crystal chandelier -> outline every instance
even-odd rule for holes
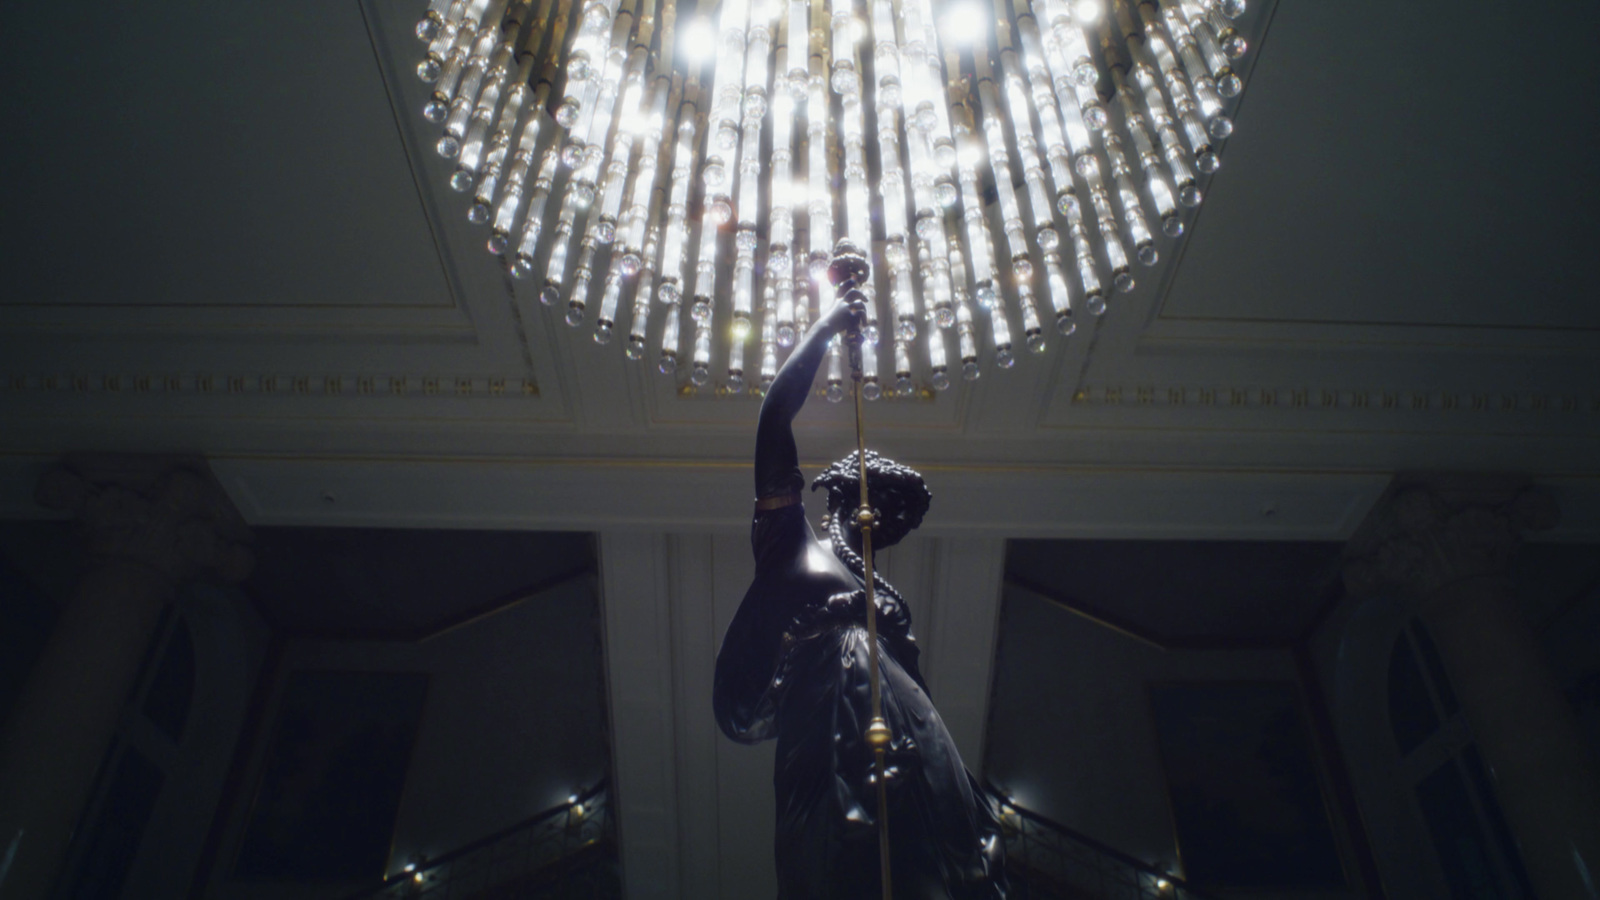
[[[880,397],[879,362],[888,363],[895,393],[915,392],[914,370],[938,391],[950,386],[952,364],[968,381],[980,377],[980,342],[988,341],[994,366],[1012,367],[1014,326],[1030,351],[1043,352],[1048,329],[1069,336],[1080,311],[1100,315],[1111,293],[1133,289],[1135,265],[1158,262],[1157,232],[1176,239],[1233,127],[1228,108],[1243,86],[1235,67],[1247,44],[1235,25],[1245,0],[1001,0],[982,8],[936,0],[723,0],[711,19],[679,21],[676,0],[434,0],[415,31],[428,50],[416,73],[433,88],[422,114],[444,128],[436,149],[457,166],[449,185],[472,196],[468,219],[491,227],[488,245],[516,277],[540,282],[540,298],[606,345],[625,324],[625,353],[672,375],[688,363],[690,385],[707,385],[715,363],[726,364],[725,390],[740,393],[752,367],[763,389],[799,333],[833,301],[825,272],[835,240],[846,238],[874,253],[862,395]],[[843,362],[836,346],[827,366],[827,397],[843,399]]]

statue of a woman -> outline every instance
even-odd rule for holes
[[[715,671],[714,710],[721,729],[736,742],[752,743],[776,737],[777,865],[780,900],[881,898],[873,754],[864,737],[870,719],[869,654],[860,534],[854,523],[860,495],[856,455],[834,464],[811,487],[827,491],[826,540],[816,538],[800,499],[804,485],[790,423],[804,404],[831,337],[850,326],[855,313],[843,302],[813,326],[774,380],[761,408],[755,458],[756,505],[751,535],[757,572],[724,638]],[[1003,851],[998,824],[982,790],[967,771],[926,690],[905,604],[880,576],[875,580],[883,716],[893,734],[886,761],[893,892],[898,900],[1004,898]],[[874,549],[890,547],[919,525],[931,496],[919,473],[868,452],[869,501],[880,517],[872,532]]]

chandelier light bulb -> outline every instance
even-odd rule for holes
[[[985,7],[969,0],[964,0],[950,6],[940,20],[939,37],[954,47],[964,48],[986,39],[989,31],[988,24],[989,15]]]
[[[770,383],[783,358],[834,300],[826,270],[838,240],[880,249],[866,293],[861,392],[864,398],[915,396],[920,383],[946,391],[955,365],[969,382],[988,364],[1011,369],[1020,346],[1043,353],[1050,320],[1061,338],[1076,333],[1078,317],[1104,314],[1108,293],[1134,290],[1133,265],[1155,266],[1161,241],[1179,238],[1236,125],[1245,0],[1142,0],[1113,16],[1107,0],[1017,0],[992,7],[976,0],[723,0],[675,23],[651,0],[433,0],[418,24],[424,120],[435,125],[442,177],[466,202],[469,222],[491,226],[486,245],[518,281],[540,276],[538,297],[579,327],[593,302],[595,344],[623,343],[627,359],[654,358],[661,373],[680,378],[680,356],[696,390],[718,378],[719,396]],[[846,395],[843,352],[830,349],[824,394],[836,403]]]

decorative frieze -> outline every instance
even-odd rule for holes
[[[1583,396],[1540,392],[1498,392],[1301,386],[1126,384],[1107,383],[1083,385],[1070,396],[1072,406],[1135,409],[1184,408],[1236,410],[1431,412],[1457,414],[1483,413],[1600,414],[1600,395]],[[0,375],[0,394],[61,393],[105,395],[243,395],[316,397],[401,397],[410,396],[472,398],[539,397],[539,384],[528,376],[415,374],[368,374],[338,375],[207,373],[56,373]],[[753,385],[737,393],[718,383],[697,387],[685,380],[676,392],[682,400],[760,400],[764,393]],[[938,395],[929,385],[919,384],[907,392],[884,389],[882,401],[932,403]]]
[[[1583,397],[1539,392],[1462,392],[1369,388],[1268,387],[1260,386],[1202,386],[1090,384],[1077,389],[1070,400],[1074,406],[1139,408],[1192,406],[1220,409],[1361,410],[1400,412],[1447,412],[1600,413],[1600,396]]]
[[[532,377],[511,377],[500,375],[410,375],[366,374],[348,375],[169,373],[124,374],[66,373],[62,374],[13,374],[0,376],[0,394],[65,393],[92,395],[242,395],[320,397],[448,396],[474,398],[493,397],[538,397],[541,391]]]

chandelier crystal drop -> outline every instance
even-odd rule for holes
[[[1234,126],[1229,111],[1244,86],[1235,68],[1247,45],[1233,21],[1245,11],[1245,0],[983,0],[723,0],[711,18],[679,22],[676,0],[433,0],[415,32],[427,50],[416,71],[431,90],[421,114],[443,128],[435,149],[456,166],[448,185],[468,197],[467,219],[490,227],[487,248],[575,328],[591,323],[599,345],[624,330],[624,355],[675,376],[684,358],[689,386],[705,386],[719,367],[724,390],[765,389],[799,334],[833,302],[825,273],[834,242],[845,237],[874,253],[862,395],[915,392],[920,374],[935,391],[980,377],[980,343],[995,367],[1014,366],[1013,327],[1021,326],[1021,346],[1039,353],[1135,286],[1137,269],[1158,263],[1158,234],[1177,239]],[[826,397],[844,397],[841,351],[834,347],[826,371]]]

